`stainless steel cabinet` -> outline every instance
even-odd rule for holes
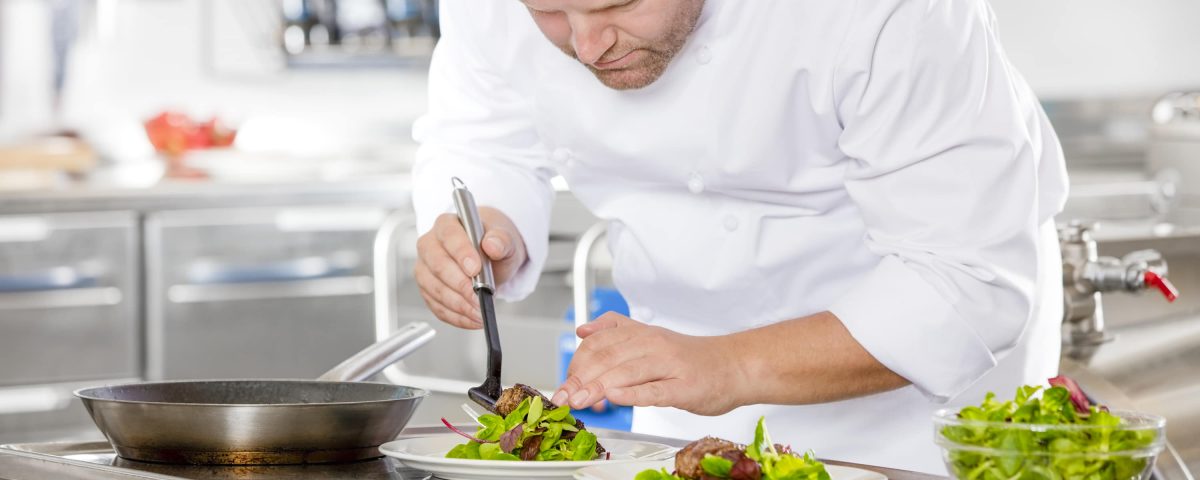
[[[332,207],[222,209],[156,212],[148,215],[145,222],[147,289],[147,376],[151,379],[222,378],[314,378],[374,340],[372,242],[387,213],[383,208],[338,206]]]
[[[71,213],[0,217],[0,443],[21,440],[79,437],[94,428],[79,402],[71,394],[73,389],[89,384],[137,379],[141,368],[138,293],[138,217],[130,212],[106,212],[102,213]]]
[[[137,216],[128,212],[0,216],[0,386],[85,380],[137,377],[140,368],[137,298]]]

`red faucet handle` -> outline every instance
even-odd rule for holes
[[[1178,298],[1179,292],[1176,288],[1167,278],[1163,277],[1152,271],[1146,271],[1144,275],[1144,281],[1148,288],[1151,287],[1157,288],[1169,302],[1173,302]]]

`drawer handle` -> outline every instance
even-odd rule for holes
[[[236,284],[295,281],[344,276],[353,271],[359,264],[358,254],[352,251],[340,251],[327,256],[314,256],[297,258],[276,262],[257,264],[241,264],[232,262],[228,263],[204,259],[193,261],[187,270],[188,281],[193,284]]]
[[[82,274],[77,268],[63,266],[51,268],[43,271],[22,274],[0,275],[0,292],[26,292],[71,289],[96,286],[97,280],[95,276]]]
[[[122,291],[115,287],[98,287],[96,288],[76,288],[70,289],[0,292],[0,310],[24,310],[110,306],[119,304],[122,300]]]
[[[367,276],[340,276],[335,277],[275,282],[260,282],[236,284],[189,284],[173,285],[167,289],[167,299],[174,303],[198,303],[293,298],[311,298],[370,294],[373,290],[372,278]]]

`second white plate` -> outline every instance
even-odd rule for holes
[[[669,472],[674,470],[674,458],[664,460],[629,462],[590,466],[578,470],[574,475],[575,480],[630,480],[643,470],[652,469],[656,470],[665,468]],[[826,469],[832,480],[887,480],[886,476],[879,473],[857,468],[833,465],[826,465]]]

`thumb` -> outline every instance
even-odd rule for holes
[[[490,231],[485,234],[481,244],[484,253],[493,261],[502,261],[507,259],[513,255],[514,248],[513,243],[506,234],[498,231]]]

